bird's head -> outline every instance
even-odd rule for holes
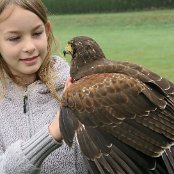
[[[91,65],[96,61],[100,60],[105,59],[105,56],[102,50],[98,44],[97,45],[96,41],[89,37],[85,36],[79,36],[75,37],[68,42],[63,53],[65,54],[63,55],[70,54],[72,58],[71,61],[71,70],[70,72],[72,76],[72,73],[76,73],[85,66],[89,67]]]
[[[72,56],[72,59],[76,58],[79,59],[83,59],[79,61],[85,61],[87,62],[93,60],[93,61],[96,60],[103,58],[105,58],[105,56],[100,47],[96,42],[96,41],[89,37],[85,36],[78,36],[76,37],[75,37],[69,41],[68,42],[66,46],[64,51],[64,55],[69,54]]]

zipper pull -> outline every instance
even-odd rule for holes
[[[28,96],[26,94],[23,99],[23,112],[26,113],[27,111],[27,106]]]
[[[25,91],[23,97],[23,112],[26,113],[27,113],[28,109],[27,106],[28,108],[28,99],[27,88],[26,86]]]

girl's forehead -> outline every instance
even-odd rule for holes
[[[24,9],[24,8],[17,6],[13,6],[12,8],[6,9],[3,12],[0,16],[0,27],[1,29],[4,28],[6,29],[10,27],[15,28],[19,28],[21,30],[25,30],[27,26],[29,29],[36,25],[38,25],[38,23],[43,24],[42,20],[34,13],[32,11]],[[1,20],[2,19],[4,20]]]
[[[25,9],[22,7],[18,5],[14,5],[14,4],[12,5],[8,5],[0,15],[0,22],[4,22],[3,21],[8,19],[9,18],[18,18],[16,17],[20,18],[19,20],[27,16],[26,15],[26,14],[31,16],[28,17],[36,16],[38,17],[36,14],[29,10]],[[30,18],[26,19],[29,20],[30,20]]]

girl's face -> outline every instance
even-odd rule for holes
[[[24,9],[16,5],[13,9],[8,8],[4,10],[1,15],[5,15],[9,10],[13,10],[8,18],[1,22],[0,23],[0,53],[7,64],[9,68],[13,74],[23,78],[28,78],[32,75],[35,79],[36,74],[44,60],[47,54],[47,37],[50,30],[50,26],[49,22],[45,25],[38,16],[30,11]]]

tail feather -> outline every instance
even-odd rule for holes
[[[111,155],[107,155],[109,156],[105,156],[105,158],[112,167],[115,172],[122,173],[124,174],[125,172],[124,167],[123,169],[123,165],[120,165],[120,163],[121,159],[117,156],[117,159],[112,157]]]
[[[174,154],[172,154],[173,150],[174,147],[171,147],[171,149],[167,149],[162,155],[162,157],[168,172],[168,174],[174,174]],[[172,148],[172,152],[171,150]]]
[[[112,149],[113,149],[110,154],[111,154],[111,156],[115,159],[117,158],[113,156],[118,156],[121,158],[118,160],[119,164],[120,165],[127,171],[128,174],[128,170],[130,174],[136,172],[134,173],[143,174],[141,170],[139,169],[137,165],[135,165],[135,163],[124,153],[118,148],[114,145],[113,145]]]
[[[156,167],[155,174],[169,174],[166,167],[164,162],[162,158],[163,157],[159,157],[158,159],[157,157],[156,163]]]

